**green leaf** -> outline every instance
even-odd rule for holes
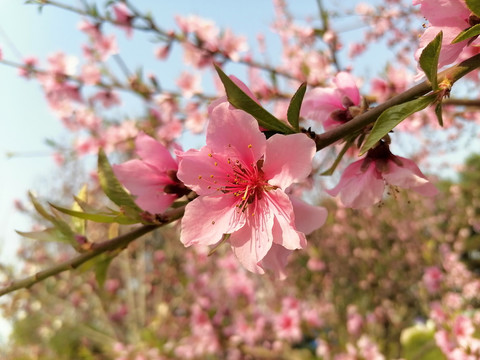
[[[302,83],[292,98],[289,105],[287,112],[287,117],[288,121],[297,132],[299,131],[299,118],[301,106],[307,87],[306,83]]]
[[[215,64],[215,68],[225,88],[229,102],[235,107],[244,111],[250,114],[258,121],[259,125],[267,129],[277,131],[286,134],[292,134],[296,132],[294,130],[271,114],[246,94]]]
[[[99,260],[94,266],[94,268],[96,280],[100,288],[103,288],[107,276],[109,265],[110,267],[111,262],[114,258],[115,256],[104,254],[102,254],[106,256],[102,256]]]
[[[69,243],[76,248],[78,244],[75,239],[75,234],[67,223],[58,216],[48,213],[42,205],[40,204],[32,193],[29,193],[29,197],[37,212],[43,217],[54,225],[55,229],[57,229],[63,238],[58,240],[59,241],[65,242]]]
[[[115,212],[109,213],[99,211],[94,213],[89,213],[78,211],[76,211],[58,206],[50,203],[50,205],[59,211],[73,217],[81,219],[88,220],[100,223],[109,223],[130,224],[134,224],[140,222],[136,219],[133,219],[126,216],[119,212]]]
[[[438,71],[438,61],[441,49],[442,41],[443,37],[443,33],[441,30],[440,33],[425,47],[420,56],[419,61],[420,66],[425,73],[432,86],[433,91],[438,89],[437,73]]]
[[[58,228],[52,227],[41,231],[28,232],[24,232],[16,230],[17,233],[21,236],[32,239],[42,241],[62,242],[70,244],[70,239],[64,236],[64,235]]]
[[[480,17],[480,2],[477,0],[465,0],[466,4],[471,11],[478,17]]]
[[[452,42],[452,44],[454,44],[473,37],[480,35],[480,24],[477,24],[461,32]]]
[[[435,109],[435,113],[437,117],[438,122],[441,127],[443,127],[443,123],[442,108],[442,104],[440,101],[438,104],[437,102]]]
[[[430,94],[405,103],[394,106],[384,111],[376,121],[372,129],[360,151],[360,155],[362,155],[375,145],[380,140],[392,130],[396,126],[409,116],[416,112],[422,110],[432,103],[438,97],[434,94]]]
[[[101,148],[98,155],[98,171],[99,181],[102,188],[104,192],[110,200],[120,207],[124,208],[128,208],[137,214],[143,212],[135,203],[132,196],[126,191],[118,180],[115,176],[111,166],[103,150]]]

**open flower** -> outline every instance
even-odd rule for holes
[[[303,134],[287,135],[275,135],[267,140],[261,132],[255,119],[245,112],[230,107],[228,102],[216,103],[210,114],[211,118],[207,130],[206,146],[198,150],[190,150],[179,155],[180,160],[178,176],[185,184],[197,193],[199,197],[187,205],[181,228],[181,241],[186,246],[197,244],[210,245],[218,244],[225,234],[230,234],[228,240],[237,258],[249,271],[263,274],[265,268],[272,268],[280,277],[288,255],[293,250],[305,247],[306,243],[305,235],[300,228],[310,232],[322,225],[326,216],[325,210],[305,204],[295,205],[296,209],[305,210],[305,206],[309,208],[298,229],[295,221],[294,206],[284,190],[294,182],[302,181],[310,174],[312,157],[315,153],[315,143]]]
[[[138,206],[147,211],[154,214],[163,212],[180,196],[185,194],[187,190],[176,178],[176,174],[178,167],[177,161],[174,160],[168,149],[146,134],[140,133],[135,140],[136,152],[140,159],[131,160],[119,165],[113,165],[113,171],[118,179],[136,198],[136,202]]]
[[[359,91],[352,76],[348,73],[344,72],[339,72],[334,79],[334,87],[322,88],[314,88],[306,94],[301,109],[301,116],[321,122],[327,131],[352,119],[358,112],[361,99]]]
[[[366,157],[349,165],[342,174],[339,184],[335,188],[326,191],[331,195],[335,196],[339,195],[342,202],[345,206],[353,208],[361,208],[370,206],[380,201],[383,196],[385,184],[413,190],[425,196],[433,196],[437,194],[438,190],[428,180],[413,161],[405,158],[393,155],[390,151],[387,143],[381,143],[380,145],[369,151]]]
[[[126,32],[127,36],[130,37],[132,36],[132,22],[134,17],[131,11],[125,3],[121,2],[117,3],[112,6],[115,16],[115,19],[118,24],[122,27],[123,27]]]
[[[474,38],[466,40],[454,44],[450,43],[463,31],[475,25],[480,23],[480,19],[469,10],[464,0],[413,0],[413,5],[420,5],[420,11],[425,18],[430,22],[430,26],[427,27],[420,39],[420,45],[415,55],[418,60],[423,50],[435,37],[441,31],[443,31],[443,37],[441,50],[438,62],[440,68],[455,61],[468,45],[480,46],[480,38]]]

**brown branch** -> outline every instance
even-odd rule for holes
[[[478,99],[464,99],[451,98],[443,100],[442,105],[466,106],[469,107],[480,107],[480,100]]]
[[[171,210],[156,218],[158,223],[148,225],[144,225],[128,233],[100,243],[93,243],[90,250],[62,263],[39,272],[33,275],[17,281],[12,282],[0,290],[0,297],[4,295],[23,288],[29,288],[35,284],[45,279],[56,275],[68,270],[75,269],[89,260],[103,253],[110,251],[127,247],[132,242],[143,235],[148,233],[162,226],[170,223],[182,217],[186,208],[184,206]]]
[[[361,130],[368,125],[374,122],[384,111],[393,106],[401,104],[426,94],[432,90],[431,84],[426,80],[421,83],[358,116],[357,116],[350,121],[335,128],[329,131],[315,136],[315,140],[318,150],[322,149],[347,136]],[[438,74],[438,82],[440,83],[444,80],[449,80],[452,84],[470,72],[480,67],[480,53],[455,66],[443,71]]]

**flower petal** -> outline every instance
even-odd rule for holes
[[[245,218],[244,213],[240,212],[236,206],[237,199],[233,196],[228,196],[222,195],[220,196],[200,196],[186,206],[185,213],[182,219],[181,230],[181,242],[186,246],[190,246],[195,244],[210,245],[217,244],[222,238],[223,234],[229,234],[235,232],[245,226]]]
[[[135,142],[137,155],[145,162],[155,167],[159,170],[164,172],[168,170],[177,170],[178,166],[177,162],[173,158],[171,154],[168,149],[151,137],[143,133],[139,133],[137,137]]]
[[[384,181],[376,169],[374,160],[372,161],[367,170],[363,172],[361,168],[364,160],[360,160],[349,165],[345,170],[338,185],[334,188],[330,190],[325,191],[332,196],[336,196],[340,193],[340,198],[344,206],[354,208],[361,208],[371,206],[382,199],[384,188]]]
[[[331,88],[315,88],[307,92],[302,103],[300,115],[313,120],[322,122],[326,120],[334,110],[340,109],[344,108],[341,101],[342,96],[337,89]]]
[[[173,194],[167,194],[162,191],[166,185],[174,182],[164,174],[160,173],[157,169],[147,164],[139,159],[131,160],[119,165],[112,166],[115,175],[122,184],[129,190],[132,195],[136,196],[136,202],[138,206],[147,211],[153,213],[162,213],[173,203],[177,196]]]
[[[265,153],[263,168],[262,169],[269,184],[285,189],[294,182],[298,182],[304,180],[310,173],[312,169],[311,162],[316,150],[315,142],[304,134],[282,135],[276,134],[267,140],[267,145]]]
[[[387,182],[387,183],[407,189],[411,189],[418,192],[423,195],[428,196],[432,196],[437,195],[438,191],[433,184],[432,185],[415,163],[409,159],[397,156],[398,159],[402,162],[402,166],[398,166],[395,162],[391,161],[388,162],[389,169],[388,173],[384,173],[383,176]]]
[[[352,100],[355,105],[360,105],[360,94],[354,78],[352,75],[346,72],[340,72],[335,76],[334,82],[344,95],[348,96]]]
[[[306,239],[304,234],[296,230],[295,223],[295,217],[292,204],[289,197],[282,191],[278,189],[264,194],[264,198],[270,214],[274,218],[274,222],[272,230],[273,238],[274,243],[278,244],[290,250],[304,248],[306,245]]]
[[[311,205],[298,198],[293,196],[289,196],[290,200],[292,204],[295,217],[295,225],[297,229],[307,235],[311,233],[315,230],[321,227],[325,222],[327,218],[327,211],[325,208]]]
[[[287,264],[288,256],[294,251],[286,249],[282,246],[278,245],[274,243],[269,251],[259,265],[262,269],[269,269],[273,271],[276,278],[283,280],[286,278],[285,268]]]
[[[225,151],[230,151],[232,155],[240,159],[246,164],[254,164],[258,161],[265,151],[266,141],[265,135],[260,132],[257,121],[250,115],[244,111],[230,108],[228,103],[221,103],[212,110],[210,122],[207,129],[207,136],[206,140],[207,144],[214,153],[225,153]]]
[[[258,264],[266,255],[272,246],[273,240],[272,230],[274,219],[273,221],[273,216],[270,216],[267,208],[265,212],[257,208],[257,213],[255,216],[247,215],[245,224],[241,229],[233,233],[229,240],[233,251],[238,259],[247,270],[257,273],[264,274],[263,270]]]
[[[223,185],[227,175],[231,171],[231,167],[225,168],[226,159],[221,155],[213,154],[213,151],[206,146],[199,150],[192,149],[182,153],[176,153],[179,160],[179,169],[176,176],[188,187],[194,191],[199,195],[207,195],[215,193]]]

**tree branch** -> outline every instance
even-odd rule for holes
[[[12,282],[0,290],[0,297],[4,295],[23,288],[28,288],[41,281],[52,276],[56,275],[68,270],[75,269],[89,260],[103,253],[113,250],[125,248],[132,242],[143,235],[148,233],[160,227],[170,223],[182,217],[185,210],[186,205],[181,207],[168,211],[161,215],[156,217],[158,224],[144,225],[128,233],[100,243],[93,243],[90,250],[64,262],[50,268],[46,269],[24,279]]]
[[[393,106],[404,103],[426,94],[432,91],[431,84],[426,80],[421,83],[398,95],[392,98],[372,109],[354,118],[350,121],[335,128],[329,131],[315,136],[315,140],[318,150],[322,149],[345,137],[346,136],[362,129],[366,126],[374,122],[384,111]],[[438,74],[438,82],[440,83],[444,80],[449,80],[452,84],[470,72],[480,67],[480,53],[455,66],[443,71]]]
[[[173,32],[168,32],[162,29],[154,22],[153,18],[146,16],[135,10],[131,4],[127,3],[130,10],[134,11],[135,17],[142,20],[148,25],[131,24],[132,28],[140,31],[156,33],[168,41],[174,41],[180,43],[187,43],[211,56],[219,54],[223,59],[223,61],[231,61],[260,69],[269,72],[273,74],[282,76],[289,79],[298,80],[288,72],[276,69],[273,67],[253,60],[241,59],[234,61],[220,51],[213,51],[206,49],[199,44],[190,41],[184,36]],[[122,24],[107,16],[101,16],[100,14],[94,15],[85,10],[72,6],[53,0],[42,0],[41,2],[42,6],[47,5],[51,5],[72,12],[95,19],[98,21],[112,24],[117,26]]]

